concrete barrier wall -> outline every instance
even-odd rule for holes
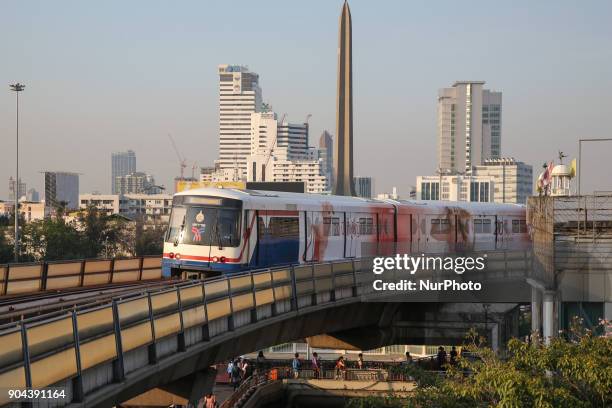
[[[0,265],[0,296],[19,295],[50,290],[57,290],[108,284],[161,279],[162,275],[161,264],[161,256],[148,256],[124,259],[96,259],[69,261],[48,262],[17,264]]]
[[[113,382],[121,381],[128,374],[202,341],[257,321],[297,310],[300,304],[310,306],[356,295],[356,278],[353,260],[319,265],[291,267],[254,272],[211,280],[183,281],[169,288],[123,295],[105,304],[92,306],[85,305],[70,311],[61,311],[51,315],[36,317],[0,327],[0,382],[2,386],[38,388],[69,385],[70,397],[65,400],[66,404],[83,400],[88,393]],[[132,273],[138,264],[142,267],[141,259],[123,263],[119,273]],[[29,278],[40,278],[39,270],[45,267],[37,263],[28,269]],[[73,272],[78,269],[64,264],[53,271]],[[316,277],[312,270],[320,271],[325,277]],[[7,402],[4,395],[0,395],[0,406]],[[325,279],[325,285],[318,284]]]

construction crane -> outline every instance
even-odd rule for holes
[[[197,162],[194,162],[192,168],[192,179],[195,179],[195,174],[196,170],[198,167],[198,166]]]
[[[168,134],[168,136],[179,161],[180,169],[180,178],[183,179],[184,177],[184,171],[187,166],[187,160],[180,154],[174,139],[171,134]]]

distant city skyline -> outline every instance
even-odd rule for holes
[[[80,191],[110,192],[111,167],[108,158],[113,151],[132,149],[138,154],[139,164],[170,190],[179,165],[166,134],[171,133],[190,165],[210,166],[218,156],[218,63],[245,65],[259,74],[264,100],[294,119],[310,113],[310,145],[315,145],[323,129],[335,129],[335,99],[338,2],[320,1],[288,4],[279,0],[266,3],[266,7],[246,1],[232,3],[232,30],[222,18],[227,15],[227,4],[185,2],[180,5],[158,2],[108,2],[97,4],[64,2],[7,2],[0,18],[0,36],[20,40],[0,42],[0,51],[5,57],[0,75],[5,92],[0,93],[0,177],[15,177],[15,100],[7,85],[18,80],[28,86],[20,96],[20,179],[29,186],[44,192],[43,170],[51,168],[80,173]],[[431,4],[391,1],[381,3],[354,0],[350,2],[353,25],[354,148],[355,173],[373,176],[378,193],[397,186],[400,192],[408,192],[418,174],[433,174],[436,167],[436,91],[464,78],[481,79],[504,96],[502,155],[515,157],[532,165],[536,177],[544,161],[553,160],[560,149],[571,158],[577,156],[578,138],[610,137],[608,122],[612,89],[612,52],[608,43],[612,30],[606,18],[612,14],[612,4],[605,1],[589,1],[589,6],[568,2],[523,2],[508,4],[473,3],[468,8],[450,1]],[[582,191],[610,190],[612,144],[583,145]],[[8,182],[0,184],[0,199],[8,199]]]

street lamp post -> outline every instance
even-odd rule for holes
[[[19,132],[19,93],[25,89],[25,85],[18,83],[10,84],[10,89],[16,92],[16,176],[14,192],[15,205],[14,210],[14,225],[15,229],[14,236],[14,260],[17,264],[19,260],[19,213],[18,209],[19,199]]]

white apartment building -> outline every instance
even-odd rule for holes
[[[30,222],[44,219],[47,214],[44,201],[42,202],[33,202],[24,200],[19,202],[19,211],[23,216],[26,222]]]
[[[259,112],[251,114],[251,154],[247,159],[247,181],[266,182],[305,182],[305,192],[312,193],[323,193],[329,190],[329,179],[327,173],[327,162],[317,149],[308,149],[308,124],[291,124],[284,120],[279,124],[276,114],[272,112]]]
[[[275,148],[271,155],[264,151],[254,155],[249,156],[247,170],[247,181],[291,182],[305,182],[305,192],[310,193],[327,193],[329,190],[329,184],[324,159],[318,157],[318,151],[314,149],[310,149],[308,153],[300,159],[289,160],[288,147]]]
[[[126,194],[121,196],[112,194],[79,194],[80,209],[84,209],[92,205],[103,211],[108,215],[115,214],[121,214],[131,217],[142,216],[147,220],[160,220],[166,222],[168,221],[172,205],[172,200],[173,196],[169,194]]]
[[[416,195],[418,200],[427,200],[512,203],[525,204],[528,196],[532,194],[533,183],[531,166],[511,158],[485,160],[483,165],[475,166],[471,175],[443,175],[421,176],[417,177]]]
[[[438,155],[438,167],[442,172],[471,174],[474,166],[483,164],[486,159],[499,158],[501,154],[501,127],[502,93],[483,89],[484,81],[459,81],[454,83],[452,87],[439,90],[437,109]]]
[[[493,181],[491,177],[479,176],[446,175],[440,176],[417,176],[416,196],[418,200],[433,200],[454,201],[489,202],[493,202]]]
[[[513,203],[526,204],[527,198],[533,194],[533,171],[532,166],[516,160],[513,158],[500,158],[485,160],[483,164],[475,167],[474,174],[485,177],[491,177],[494,182],[494,201],[504,203]]]
[[[116,214],[120,212],[119,198],[119,194],[103,194],[90,193],[86,194],[79,194],[79,208],[84,209],[90,206],[95,206],[99,210],[104,211],[107,215]]]
[[[168,222],[172,206],[172,202],[173,196],[169,194],[126,194],[120,198],[120,213],[131,217],[138,216],[142,216],[146,221],[157,220],[164,222]]]
[[[222,169],[234,169],[234,182],[244,178],[246,171],[246,158],[251,154],[251,113],[261,112],[262,102],[261,91],[258,74],[249,71],[247,67],[223,64],[218,66],[219,80],[219,158],[216,164]]]

